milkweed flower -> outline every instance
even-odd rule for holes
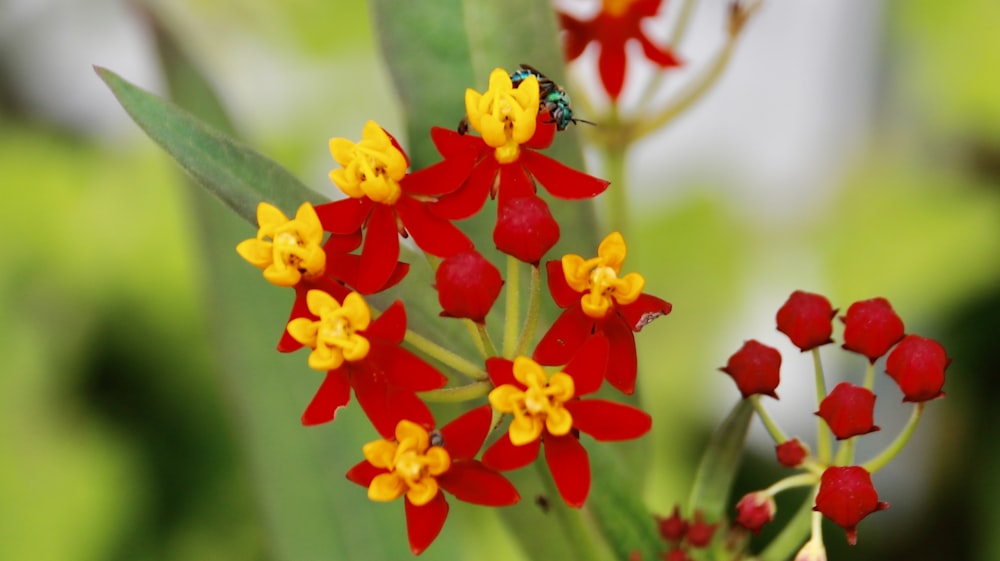
[[[591,43],[598,44],[598,68],[602,83],[611,100],[617,100],[623,88],[626,70],[626,48],[629,41],[637,41],[647,59],[662,68],[680,66],[680,61],[669,47],[661,47],[654,43],[642,28],[643,20],[655,16],[661,7],[662,0],[602,0],[599,13],[592,20],[580,20],[563,12],[558,15],[564,32],[564,47],[566,59],[572,61],[579,57]]]
[[[473,410],[452,421],[437,431],[432,430],[433,424],[416,423],[406,419],[399,421],[393,433],[384,439],[371,442],[363,447],[364,460],[348,470],[348,480],[368,488],[368,496],[372,501],[389,502],[404,496],[408,538],[412,554],[419,556],[439,535],[450,508],[442,490],[465,502],[488,506],[510,506],[521,499],[513,485],[502,475],[484,466],[480,461],[473,459],[485,440],[490,428],[491,414],[488,405]]]
[[[719,369],[733,378],[744,399],[752,395],[759,394],[766,395],[777,399],[776,389],[780,382],[780,368],[782,360],[779,351],[755,340],[748,340],[728,361],[727,366]]]
[[[837,385],[821,402],[816,415],[824,420],[838,440],[866,434],[880,430],[873,420],[876,395],[866,388],[843,382]]]
[[[539,87],[537,78],[532,74],[514,86],[509,74],[499,67],[490,75],[488,91],[482,93],[469,89],[466,93],[467,122],[480,136],[459,133],[441,128],[431,129],[432,140],[445,162],[456,161],[455,167],[464,169],[469,165],[468,173],[459,178],[460,188],[442,196],[434,207],[434,212],[443,217],[454,220],[467,218],[478,212],[489,197],[498,199],[498,213],[502,213],[508,202],[523,197],[535,196],[537,182],[554,197],[569,200],[593,198],[608,188],[609,182],[573,169],[536,151],[548,147],[554,138],[556,126],[542,121],[548,116],[539,114]]]
[[[885,298],[874,298],[853,303],[848,309],[846,315],[841,318],[845,325],[843,337],[844,338],[843,349],[866,356],[872,364],[904,337],[904,324]]]
[[[903,401],[922,402],[944,396],[942,389],[945,382],[945,372],[951,361],[942,345],[932,339],[908,334],[890,353],[886,362],[886,372],[898,385],[904,395]]]
[[[856,527],[859,522],[871,513],[888,508],[888,503],[879,500],[868,471],[859,466],[834,466],[826,469],[822,475],[820,485],[813,510],[819,512],[845,529],[849,545],[855,545],[857,540]]]
[[[308,315],[306,296],[309,290],[318,289],[342,300],[357,284],[360,261],[358,256],[347,253],[357,248],[361,241],[361,235],[332,235],[323,243],[324,231],[315,209],[308,201],[300,206],[294,218],[290,219],[278,208],[266,202],[260,202],[257,209],[258,231],[257,236],[239,243],[236,250],[248,262],[263,270],[264,278],[277,286],[295,288],[296,295],[288,321]],[[280,352],[291,352],[303,346],[284,330],[277,347]],[[396,262],[385,287],[394,285],[405,276],[409,265]]]
[[[329,145],[332,156],[343,167],[330,172],[330,178],[348,198],[318,206],[316,210],[324,229],[336,235],[358,236],[365,231],[357,287],[362,293],[373,293],[383,289],[391,278],[400,253],[399,236],[412,236],[415,243],[425,252],[443,258],[473,247],[472,242],[457,227],[430,210],[436,197],[457,189],[473,163],[461,158],[444,161],[416,172],[407,173],[409,161],[395,139],[373,121],[368,121],[362,132],[362,140],[356,143],[344,138],[331,138]]]
[[[588,339],[597,334],[604,334],[611,346],[605,376],[612,385],[627,394],[633,394],[637,370],[637,359],[634,334],[654,320],[669,313],[672,308],[671,304],[659,298],[643,293],[645,278],[637,272],[620,276],[627,249],[622,234],[615,232],[606,237],[600,244],[597,257],[585,260],[580,256],[568,253],[559,261],[549,261],[546,265],[550,292],[557,305],[565,309],[541,339],[533,355],[533,359],[544,365],[565,365]]]
[[[827,299],[821,295],[800,291],[795,291],[778,311],[776,317],[777,329],[789,337],[792,343],[798,347],[804,352],[826,344],[832,342],[833,319],[836,313]]]
[[[500,293],[503,283],[499,270],[475,250],[471,250],[459,253],[442,261],[435,273],[435,287],[438,293],[438,300],[443,310],[441,316],[469,319],[479,324],[484,324],[486,317]]]
[[[317,425],[333,420],[338,409],[348,403],[352,387],[362,408],[378,432],[386,437],[392,435],[399,421],[405,419],[430,425],[434,421],[426,405],[414,392],[438,389],[446,383],[446,378],[433,367],[400,346],[406,331],[406,313],[399,300],[373,321],[371,311],[359,293],[353,292],[346,296],[341,303],[327,293],[312,289],[307,295],[308,310],[312,316],[294,319],[288,325],[288,332],[298,341],[312,350],[309,356],[309,367],[326,372],[326,377],[302,416],[303,425]]]
[[[640,409],[600,399],[580,399],[599,390],[608,356],[608,341],[599,335],[590,339],[563,370],[549,375],[540,364],[525,356],[519,356],[513,361],[501,358],[489,358],[486,364],[488,375],[496,388],[489,393],[489,400],[494,409],[513,416],[509,430],[484,453],[482,462],[489,467],[503,471],[524,467],[535,460],[543,443],[545,448],[545,458],[560,495],[569,506],[578,508],[583,505],[589,492],[591,476],[587,452],[579,441],[579,432],[585,433],[599,441],[617,441],[638,438],[651,428],[651,417]]]

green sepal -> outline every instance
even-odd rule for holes
[[[130,83],[108,69],[95,67],[97,73],[136,123],[165,150],[199,183],[251,224],[256,226],[256,210],[259,202],[267,201],[291,215],[305,200],[317,204],[328,201],[325,197],[309,189],[279,164],[206,124],[186,111],[165,100]]]

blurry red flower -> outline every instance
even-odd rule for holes
[[[757,535],[759,535],[764,525],[765,525],[773,520],[777,509],[774,499],[769,495],[763,492],[755,492],[747,494],[739,500],[736,506],[737,514],[736,519],[736,523]]]
[[[797,467],[802,464],[808,453],[805,447],[797,438],[793,438],[775,446],[777,459],[780,464],[786,467]]]
[[[699,510],[695,512],[694,519],[691,523],[688,529],[687,540],[690,545],[697,548],[702,548],[709,545],[719,524],[719,523],[708,524],[704,519],[702,512]]]
[[[660,517],[656,517],[658,528],[660,535],[665,541],[672,542],[680,542],[685,536],[688,529],[688,523],[680,514],[680,507],[676,504],[671,516],[664,518]]]

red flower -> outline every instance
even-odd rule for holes
[[[444,385],[448,380],[433,367],[399,346],[405,334],[406,316],[402,303],[397,301],[375,320],[371,320],[370,310],[358,293],[352,293],[345,298],[342,305],[328,294],[314,289],[307,297],[311,318],[298,318],[289,323],[288,331],[297,341],[313,349],[308,361],[311,368],[327,372],[326,377],[302,417],[303,425],[316,425],[333,420],[338,409],[348,403],[352,387],[359,403],[378,432],[388,438],[402,418],[427,425],[433,425],[431,413],[414,392],[432,390]]]
[[[774,518],[777,508],[773,497],[763,492],[754,492],[746,495],[737,503],[736,508],[737,512],[736,523],[757,535],[759,535],[764,525],[772,521]]]
[[[775,391],[780,381],[780,375],[781,355],[776,349],[762,344],[755,340],[749,340],[735,353],[729,359],[726,367],[719,369],[733,378],[744,399],[755,394],[767,395],[777,399]]]
[[[833,327],[832,320],[836,313],[826,298],[820,295],[799,291],[795,291],[777,313],[777,329],[788,336],[791,341],[804,352],[828,343],[832,342],[831,338]]]
[[[603,336],[595,336],[587,342],[563,371],[548,376],[542,366],[527,357],[521,356],[513,361],[496,357],[486,360],[487,371],[495,387],[488,397],[492,406],[500,412],[514,414],[509,430],[483,454],[483,463],[489,467],[503,471],[520,468],[535,460],[543,443],[545,447],[545,458],[560,495],[568,505],[577,508],[583,505],[589,492],[591,478],[588,454],[579,441],[578,431],[585,433],[599,441],[615,441],[633,439],[645,434],[651,427],[651,417],[644,412],[632,407],[600,399],[579,399],[599,389],[608,355],[608,342]]]
[[[714,533],[718,527],[720,523],[708,524],[704,519],[701,510],[695,512],[694,520],[689,527],[687,536],[688,542],[691,546],[698,548],[703,548],[709,545],[713,537]]]
[[[442,316],[449,317],[466,318],[480,324],[485,323],[485,318],[500,293],[503,283],[500,273],[495,266],[474,250],[459,253],[444,260],[437,269],[435,276],[439,302],[443,309]]]
[[[570,15],[559,13],[561,25],[565,32],[565,54],[568,61],[577,59],[591,42],[599,44],[600,52],[598,62],[599,73],[605,89],[613,101],[618,98],[623,88],[626,68],[626,44],[632,40],[638,41],[646,58],[662,68],[679,66],[680,62],[670,48],[657,46],[646,34],[642,27],[642,20],[655,16],[660,8],[663,0],[602,0],[602,8],[596,17],[587,21],[578,20]]]
[[[559,240],[560,230],[545,201],[533,195],[513,199],[498,207],[498,214],[493,236],[497,249],[524,262],[537,266],[541,259],[555,244]]]
[[[520,497],[513,485],[504,477],[473,458],[481,447],[489,431],[491,418],[490,407],[483,406],[466,413],[437,431],[427,432],[433,425],[433,418],[428,426],[402,419],[392,433],[383,440],[371,442],[364,447],[365,460],[348,470],[347,479],[368,488],[368,495],[372,500],[386,502],[405,496],[405,511],[410,548],[413,555],[419,555],[437,538],[447,517],[449,506],[441,490],[446,491],[461,501],[488,506],[508,506],[518,502]]]
[[[590,337],[598,333],[603,334],[610,342],[610,355],[605,376],[612,385],[628,395],[634,392],[637,369],[637,360],[634,334],[654,320],[669,313],[672,308],[670,303],[642,292],[646,280],[638,273],[630,273],[619,278],[626,253],[625,243],[620,233],[614,232],[604,239],[598,249],[598,257],[586,260],[576,255],[565,255],[561,261],[549,261],[546,265],[549,289],[556,304],[565,310],[544,335],[535,350],[533,359],[544,365],[564,365]]]
[[[849,545],[856,544],[856,525],[870,513],[888,508],[888,504],[880,501],[867,470],[859,466],[835,467],[826,468],[822,476],[814,510],[819,512],[846,530]]]
[[[873,415],[875,400],[875,396],[869,389],[844,382],[837,385],[821,402],[817,415],[824,419],[835,436],[840,440],[880,430],[873,423]]]
[[[775,446],[777,459],[780,464],[786,467],[798,467],[808,455],[808,451],[804,446],[797,438],[793,438]]]
[[[931,400],[946,395],[941,390],[945,381],[945,371],[951,361],[942,346],[935,340],[914,335],[907,335],[892,351],[887,358],[886,367],[887,374],[894,379],[904,394],[903,401],[920,402]]]
[[[848,308],[846,316],[841,318],[845,325],[843,349],[865,355],[872,364],[904,336],[904,326],[902,320],[896,314],[887,300],[883,298],[876,298],[868,300],[856,302]]]
[[[680,514],[680,507],[675,505],[672,515],[666,518],[656,517],[660,535],[665,541],[672,542],[680,542],[686,535],[688,528],[688,523]]]
[[[325,230],[339,236],[358,236],[363,229],[365,233],[357,288],[364,293],[373,293],[384,289],[392,276],[399,257],[399,237],[412,235],[415,243],[426,252],[439,257],[446,257],[473,247],[472,243],[458,228],[432,211],[430,199],[458,189],[473,162],[457,158],[439,163],[414,173],[406,174],[409,161],[396,140],[373,121],[369,121],[364,128],[362,140],[356,144],[344,138],[331,138],[330,149],[333,156],[344,168],[331,171],[331,180],[350,198],[318,206],[316,210]]]

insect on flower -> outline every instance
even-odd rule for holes
[[[576,124],[581,123],[596,125],[596,123],[582,119],[574,118],[569,96],[564,89],[532,66],[521,63],[520,69],[509,75],[515,89],[522,81],[531,76],[535,76],[539,84],[539,112],[546,111],[552,119],[547,122],[556,124],[557,130],[562,131],[566,129],[570,123]],[[463,118],[458,125],[457,131],[463,135],[467,132],[469,127],[467,118]]]

